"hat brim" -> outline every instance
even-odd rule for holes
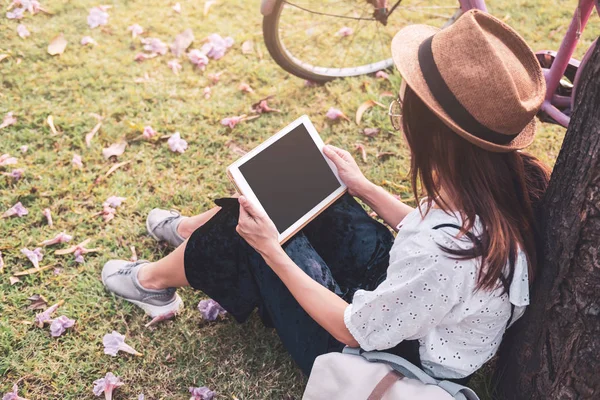
[[[504,145],[495,144],[481,139],[469,133],[456,124],[435,99],[430,91],[421,71],[418,60],[418,54],[419,46],[428,38],[435,34],[440,29],[426,25],[410,25],[399,31],[393,38],[391,47],[393,61],[406,83],[433,112],[451,129],[465,139],[478,146],[492,152],[509,152],[525,148],[531,144],[534,138],[536,129],[536,119],[534,118],[526,126],[513,140]]]

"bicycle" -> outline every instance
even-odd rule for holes
[[[390,57],[389,44],[399,25],[403,15],[407,14],[411,16],[409,23],[422,23],[439,27],[439,20],[443,20],[442,28],[453,23],[463,12],[475,8],[488,12],[484,0],[454,0],[396,0],[391,6],[387,0],[262,0],[261,9],[263,16],[263,36],[268,51],[277,64],[290,73],[313,82],[323,83],[336,78],[356,76],[375,73],[392,67],[393,63]],[[600,0],[579,0],[571,22],[558,51],[538,51],[536,55],[545,74],[547,86],[546,98],[539,114],[541,121],[568,126],[581,72],[597,42],[593,42],[580,62],[572,57],[580,37],[594,8],[600,13]],[[345,51],[321,52],[322,47],[332,48],[345,43]]]

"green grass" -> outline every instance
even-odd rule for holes
[[[229,319],[215,323],[204,323],[194,307],[204,294],[183,289],[186,311],[176,319],[151,328],[143,328],[148,319],[140,310],[105,293],[99,278],[101,267],[110,258],[130,258],[130,246],[134,245],[140,258],[157,259],[168,252],[145,235],[144,219],[148,210],[158,206],[175,208],[186,214],[197,213],[211,206],[212,199],[234,193],[225,175],[225,167],[238,157],[225,146],[232,139],[248,150],[303,113],[309,115],[326,141],[351,150],[358,141],[367,146],[368,162],[359,161],[368,177],[410,200],[407,179],[408,153],[399,134],[392,131],[384,109],[369,110],[361,126],[348,122],[329,124],[323,114],[332,105],[352,116],[360,104],[368,99],[390,101],[379,97],[380,92],[397,89],[401,78],[393,74],[390,82],[368,77],[340,80],[315,88],[305,87],[304,82],[283,72],[270,59],[262,41],[259,1],[218,1],[205,18],[202,2],[182,1],[182,15],[172,12],[171,3],[152,0],[114,1],[107,27],[90,30],[85,22],[88,11],[97,2],[48,0],[42,4],[55,14],[28,16],[23,21],[33,35],[24,41],[16,35],[16,22],[0,17],[0,54],[11,55],[0,63],[0,117],[13,110],[19,123],[0,131],[0,152],[17,156],[26,176],[17,182],[0,175],[0,212],[20,201],[30,210],[26,217],[0,220],[0,248],[7,266],[0,276],[0,393],[6,392],[19,379],[22,395],[31,399],[91,399],[92,382],[110,370],[123,378],[127,385],[118,390],[116,399],[133,399],[143,391],[149,399],[187,399],[187,386],[206,385],[219,392],[219,398],[262,399],[300,398],[305,380],[285,352],[274,331],[264,328],[256,316],[242,326]],[[206,73],[198,71],[186,60],[182,60],[183,70],[177,77],[166,67],[170,55],[136,64],[132,58],[141,50],[139,40],[132,40],[125,28],[135,22],[145,27],[148,37],[158,37],[168,43],[185,28],[192,28],[198,40],[213,32],[234,37],[236,44],[222,60],[211,62]],[[491,10],[521,32],[534,49],[557,48],[577,1],[501,1],[491,3]],[[91,246],[103,248],[100,253],[87,255],[85,264],[76,264],[71,256],[56,256],[48,248],[41,264],[63,268],[58,276],[49,271],[23,278],[20,283],[9,285],[10,274],[31,267],[20,251],[65,230],[78,242],[91,237]],[[51,302],[66,300],[59,312],[77,320],[75,327],[56,340],[48,332],[30,325],[36,312],[26,310],[27,298],[39,292]],[[558,153],[565,129],[543,124],[531,151],[550,164]],[[284,112],[265,115],[229,130],[218,123],[222,117],[247,113],[251,104],[262,97],[275,94],[271,105]],[[102,353],[101,337],[114,329],[127,335],[129,343],[145,354],[142,358],[125,355],[113,358]],[[155,142],[131,141],[148,124],[165,136],[179,131],[190,147],[184,155],[171,153],[164,140]],[[117,162],[102,159],[101,149],[125,137],[131,142],[118,161],[132,161],[98,184],[93,181]],[[96,215],[103,201],[112,194],[128,198],[108,224]],[[45,52],[50,39],[62,31],[69,43],[64,54],[53,58]],[[225,71],[208,101],[201,92],[208,83],[207,73]],[[83,137],[97,124],[90,112],[104,116],[103,126],[87,149]],[[363,127],[382,127],[382,133],[372,140],[360,134]],[[53,212],[55,227],[47,227],[40,212],[48,206]],[[256,53],[244,56],[239,46],[246,40],[254,40]],[[91,34],[100,44],[92,48],[78,45],[82,36]],[[83,156],[84,169],[72,170],[71,161],[74,152]],[[45,120],[50,114],[62,133],[53,137]],[[243,94],[236,88],[242,80],[257,90],[252,94]],[[590,25],[577,55],[594,37],[594,25]],[[382,162],[375,155],[381,151],[393,151],[398,155]],[[147,73],[150,79],[145,84],[134,81]],[[27,144],[30,151],[21,155],[19,147]]]

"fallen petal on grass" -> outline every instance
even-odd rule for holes
[[[20,151],[23,153],[26,153],[28,150],[28,146],[26,145],[24,145],[20,147]]]
[[[100,378],[93,382],[94,385],[93,390],[94,395],[100,397],[103,393],[106,400],[112,400],[113,396],[113,391],[117,388],[124,385],[120,378],[116,376],[112,373],[108,371],[104,378]]]
[[[28,214],[28,210],[20,203],[22,202],[18,202],[2,214],[1,218],[6,218],[14,216],[21,217]]]
[[[2,398],[2,400],[26,400],[28,399],[19,396],[18,393],[18,385],[16,384],[14,384],[12,388],[12,391],[5,394]]]
[[[64,232],[59,232],[54,238],[43,241],[38,245],[43,246],[47,246],[57,244],[67,243],[72,240],[72,236],[68,235]]]
[[[344,27],[343,27],[335,34],[338,36],[347,37],[353,34],[354,32],[355,31],[351,28],[346,26]]]
[[[24,173],[24,170],[22,169],[15,169],[10,172],[11,173],[5,172],[2,173],[2,174],[12,179],[17,180],[21,179]]]
[[[75,320],[69,318],[63,315],[53,320],[52,321],[50,327],[50,332],[52,337],[58,337],[62,335],[66,330],[66,329],[70,328],[75,325]]]
[[[172,60],[167,63],[169,68],[172,70],[175,75],[178,75],[181,70],[182,70],[182,66],[177,59],[173,59],[175,60]]]
[[[382,70],[380,71],[379,71],[374,75],[378,78],[383,79],[389,79],[389,74]]]
[[[72,164],[74,168],[81,168],[83,167],[82,160],[81,156],[77,154],[74,154],[72,160]]]
[[[158,324],[158,323],[163,321],[172,319],[177,316],[178,312],[179,311],[171,311],[164,314],[159,315],[155,317],[149,322],[144,326],[147,327],[151,327]]]
[[[242,54],[250,54],[254,53],[254,43],[252,40],[248,40],[243,42],[241,47],[242,51]]]
[[[105,334],[103,338],[104,353],[113,356],[117,356],[118,352],[121,351],[138,356],[143,355],[137,351],[132,347],[125,342],[125,336],[115,331],[111,332],[113,333]]]
[[[215,396],[215,392],[211,390],[204,386],[202,387],[191,387],[190,386],[189,391],[191,394],[190,400],[212,400]]]
[[[250,85],[244,82],[242,82],[238,87],[238,89],[244,93],[253,93],[254,91],[250,86]]]
[[[159,133],[150,126],[145,126],[142,134],[143,138],[147,139],[147,140],[151,139],[156,135]],[[172,61],[176,61],[178,60],[174,60]]]
[[[145,38],[140,41],[144,44],[143,48],[144,50],[153,54],[158,54],[163,55],[167,53],[168,49],[167,45],[163,41],[158,38]]]
[[[221,124],[225,126],[227,126],[232,129],[238,124],[246,119],[247,115],[243,115],[237,116],[227,117],[221,120]]]
[[[53,222],[51,214],[51,210],[49,208],[45,208],[42,212],[43,216],[46,218],[48,226],[52,227],[53,226]]]
[[[326,112],[326,117],[329,119],[333,121],[339,120],[340,118],[346,120],[346,121],[350,121],[350,119],[340,110],[336,108],[332,107]]]
[[[139,35],[141,35],[144,31],[143,27],[138,24],[133,24],[126,29],[131,32],[132,36],[134,39]]]
[[[363,162],[367,163],[367,156],[366,149],[364,145],[360,143],[358,143],[355,145],[355,149],[360,152]]]
[[[168,140],[168,145],[169,147],[172,152],[184,153],[188,146],[188,143],[184,140],[181,137],[179,132],[175,132]]]
[[[53,55],[58,55],[62,54],[65,50],[68,42],[67,41],[64,37],[62,33],[52,39],[48,46],[47,50],[48,54]]]
[[[84,46],[89,45],[97,45],[97,42],[90,36],[85,36],[81,38],[80,44]]]
[[[62,300],[51,306],[44,311],[40,313],[37,314],[34,319],[34,325],[35,325],[40,328],[43,328],[44,324],[49,323],[51,322],[52,318],[52,316],[61,305],[64,304],[64,300]]]
[[[201,300],[197,307],[201,314],[204,319],[208,321],[215,321],[220,315],[224,315],[228,312],[221,307],[219,303],[212,299],[206,300]]]
[[[210,99],[212,91],[210,87],[208,86],[203,89],[203,94],[205,99]]]
[[[8,112],[3,119],[3,121],[0,125],[0,129],[16,124],[17,120],[13,112]]]
[[[205,69],[208,64],[209,60],[207,56],[201,51],[197,49],[193,49],[188,53],[188,57],[189,61],[202,71],[205,70]]]
[[[176,3],[172,8],[176,13],[181,13],[181,5],[180,3]]]
[[[108,206],[114,208],[121,206],[122,204],[126,199],[125,197],[114,196],[110,196],[103,204],[103,206]]]
[[[380,132],[380,129],[378,128],[366,128],[364,129],[363,130],[363,134],[369,137],[373,137],[377,136]]]
[[[103,26],[108,24],[109,15],[106,11],[107,7],[95,7],[91,9],[87,18],[87,22],[89,27],[93,29],[99,26]]]
[[[13,165],[17,163],[18,161],[18,159],[14,157],[12,157],[8,154],[2,154],[0,157],[0,166],[4,166]]]
[[[36,269],[39,269],[39,261],[43,260],[43,256],[42,249],[39,247],[32,250],[27,249],[29,248],[24,248],[20,251],[29,259]]]
[[[268,105],[268,101],[272,99],[274,96],[272,95],[267,97],[260,100],[256,103],[251,106],[252,111],[259,114],[273,112],[281,112],[281,110],[273,108],[272,108]]]
[[[17,33],[23,40],[31,35],[28,29],[27,28],[24,24],[19,24],[17,27]]]
[[[202,46],[201,51],[203,53],[210,59],[217,60],[223,57],[229,48],[233,45],[234,41],[232,37],[228,37],[222,38],[219,34],[213,33],[206,38],[207,42]]]

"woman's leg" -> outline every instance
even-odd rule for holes
[[[159,290],[173,287],[175,288],[189,286],[185,273],[184,266],[184,258],[185,248],[187,244],[187,240],[172,252],[158,261],[142,265],[138,272],[137,277],[141,285],[147,289]]]

